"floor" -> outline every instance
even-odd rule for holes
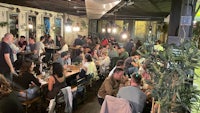
[[[84,102],[84,103],[79,104],[77,110],[73,110],[75,111],[72,113],[99,113],[101,108],[101,107],[98,102],[97,96],[97,92],[102,82],[100,81],[98,82],[96,82],[93,86],[92,88],[87,88],[87,97],[85,101]]]

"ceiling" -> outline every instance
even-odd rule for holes
[[[105,19],[109,19],[113,18],[120,19],[161,19],[169,15],[171,7],[171,0],[70,0],[72,1],[66,0],[0,0],[0,2],[5,3],[24,6],[36,8],[53,11],[70,14],[73,15],[82,16],[86,16],[90,19],[101,19],[99,18]],[[104,5],[107,5],[105,11],[101,8],[104,7]],[[95,17],[94,15],[99,15]]]

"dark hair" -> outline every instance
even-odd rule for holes
[[[61,58],[65,57],[68,53],[66,51],[64,52],[61,53]]]
[[[114,73],[119,73],[117,72],[125,71],[121,68],[116,68],[114,71]]]
[[[124,63],[124,61],[122,60],[118,60],[116,64],[116,66],[122,66]]]
[[[138,84],[142,83],[141,82],[141,78],[142,79],[141,75],[137,73],[133,73],[132,76],[131,76],[134,81]]]
[[[29,39],[31,39],[35,41],[35,38],[33,37],[29,37]]]
[[[92,58],[90,54],[86,54],[85,57],[85,58],[87,61],[88,62],[92,62]]]
[[[40,37],[40,41],[41,41],[46,37],[42,36]]]
[[[30,72],[30,68],[33,62],[32,60],[26,59],[22,64],[22,65],[20,69],[20,75],[21,75],[26,72]]]
[[[57,75],[59,79],[60,78],[63,77],[63,66],[59,63],[55,62],[54,64],[53,62],[53,75]]]
[[[20,36],[20,38],[24,38],[25,40],[25,36]]]

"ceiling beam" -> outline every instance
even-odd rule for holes
[[[148,0],[152,5],[153,6],[157,9],[155,10],[161,11],[160,7],[158,6],[157,5],[153,0]]]

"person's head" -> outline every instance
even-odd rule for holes
[[[35,42],[35,38],[31,37],[29,37],[29,44],[34,44]]]
[[[140,85],[141,83],[141,79],[142,79],[141,75],[137,73],[133,73],[131,76],[131,85]]]
[[[25,60],[22,64],[22,65],[20,69],[20,74],[22,74],[26,72],[32,72],[35,66],[33,61],[31,60]]]
[[[62,37],[63,36],[56,36],[58,41],[61,41]]]
[[[49,34],[47,38],[48,40],[52,40],[52,38]]]
[[[62,52],[61,54],[61,58],[66,59],[68,59],[70,57],[70,53],[69,53],[65,51],[66,52]]]
[[[108,52],[104,50],[103,52],[102,50],[102,57],[104,57],[108,56]]]
[[[11,43],[13,42],[14,38],[12,34],[10,33],[6,33],[4,36],[3,41],[10,44]]]
[[[85,57],[85,58],[87,61],[88,62],[92,62],[92,58],[90,54],[86,54]]]
[[[20,42],[24,42],[25,40],[25,36],[20,36]]]
[[[0,99],[4,97],[5,96],[9,95],[11,92],[12,91],[9,83],[1,73],[0,75],[0,82],[1,80],[0,85]]]
[[[124,70],[121,68],[116,68],[113,73],[113,76],[115,80],[121,80],[121,79],[124,74]]]
[[[117,69],[118,68],[120,68],[124,69],[124,61],[122,60],[118,60],[116,64]]]
[[[99,50],[98,49],[100,48],[100,44],[96,44],[95,49]]]
[[[55,75],[59,78],[63,77],[63,66],[59,63],[55,62],[54,64],[53,62],[53,75]]]
[[[45,37],[43,36],[41,36],[40,39],[41,42],[44,42],[45,41]]]
[[[162,41],[158,40],[157,39],[156,44],[161,44],[161,42]]]
[[[120,47],[119,53],[121,53],[125,51],[126,50],[122,47],[121,49]]]

